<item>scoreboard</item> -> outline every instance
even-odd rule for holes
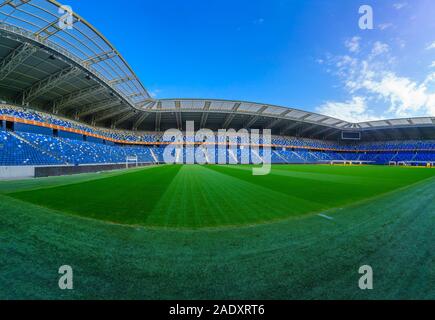
[[[342,131],[342,140],[355,140],[357,141],[361,140],[361,132],[359,131]]]

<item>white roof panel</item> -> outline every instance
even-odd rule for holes
[[[286,110],[284,108],[274,107],[269,107],[262,113],[266,114],[279,115],[285,112]]]
[[[341,128],[342,128],[348,124],[347,122],[342,122],[337,124],[334,126]]]
[[[262,105],[254,103],[241,103],[241,104],[238,110],[240,111],[251,112],[258,112],[262,107]]]
[[[367,123],[361,123],[358,125],[362,128],[368,128],[371,126]]]
[[[205,101],[203,100],[181,100],[180,102],[182,110],[183,109],[197,109],[199,110],[204,109],[205,105]]]
[[[211,101],[210,109],[213,110],[225,110],[229,111],[233,109],[235,105],[235,102],[225,101]]]
[[[171,100],[163,100],[161,101],[162,109],[173,109],[177,108],[175,106],[175,101]]]
[[[310,113],[298,110],[293,110],[289,112],[286,116],[286,117],[291,118],[299,119],[303,117],[308,115]]]
[[[410,125],[409,121],[405,119],[398,119],[396,120],[390,120],[389,122],[393,125]]]
[[[342,122],[342,120],[340,120],[332,118],[327,118],[326,120],[322,121],[322,124],[333,125],[337,124],[338,123]]]
[[[304,120],[315,122],[318,122],[322,120],[324,120],[328,117],[321,115],[320,115],[315,114],[311,115]]]
[[[416,119],[412,119],[412,123],[415,124],[432,124],[434,123],[431,118],[414,118]]]
[[[372,121],[374,122],[369,122],[370,125],[374,127],[385,127],[390,125],[385,121]]]

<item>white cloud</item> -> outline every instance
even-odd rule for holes
[[[428,89],[427,84],[431,81],[431,77],[427,77],[423,82],[419,83],[408,78],[398,76],[393,72],[384,70],[370,71],[370,66],[366,66],[358,76],[358,78],[352,82],[351,92],[357,92],[364,91],[387,103],[388,108],[386,113],[396,117],[406,117],[428,115],[435,115],[434,108],[431,104],[434,94]]]
[[[341,109],[341,118],[351,120],[372,119],[375,110],[377,115],[386,118],[421,116],[435,116],[435,72],[431,72],[421,81],[414,80],[404,76],[399,75],[394,71],[395,59],[392,55],[387,44],[376,41],[363,58],[359,58],[351,54],[330,58],[326,64],[335,67],[334,74],[340,78],[347,92],[351,95],[352,99],[345,102],[328,102],[319,107],[319,111],[340,118]],[[370,101],[376,108],[367,109],[366,101]],[[362,101],[359,97],[365,97]]]
[[[363,87],[369,91],[378,95],[390,104],[388,112],[390,112],[399,117],[405,117],[423,113],[428,114],[431,108],[429,108],[428,100],[431,96],[424,83],[419,84],[407,78],[398,76],[393,73],[386,73],[379,79],[368,79],[363,83]]]
[[[391,23],[381,23],[383,24],[379,24],[378,26],[380,30],[385,30],[392,27],[394,25]]]
[[[382,54],[387,53],[389,50],[389,46],[386,44],[379,41],[376,41],[373,46],[372,53],[372,55],[376,56]]]
[[[430,88],[433,87],[434,87],[434,92],[435,90],[435,72],[433,72],[428,75],[427,76],[424,82],[422,83],[426,86]]]
[[[405,48],[406,44],[406,41],[402,39],[398,38],[396,40],[397,45],[402,49]]]
[[[161,90],[159,89],[155,89],[153,90],[149,90],[149,95],[153,98],[157,98],[157,97],[161,92]]]
[[[363,97],[355,96],[350,100],[342,102],[329,101],[317,108],[316,111],[322,114],[340,119],[354,123],[357,123],[366,121],[377,120],[377,118],[373,116],[373,111],[369,110],[365,100]]]
[[[393,4],[393,6],[396,10],[400,10],[408,5],[407,4],[406,2],[405,2],[401,2],[403,3],[397,3]]]
[[[428,99],[428,106],[429,112],[433,115],[435,115],[435,94],[433,95],[431,95]]]
[[[433,61],[429,67],[431,68],[435,68],[435,61]]]
[[[426,49],[428,50],[435,49],[435,40],[434,42],[428,45]]]
[[[360,42],[361,38],[356,36],[350,39],[346,40],[345,43],[346,48],[352,53],[355,53],[359,52],[360,48]]]

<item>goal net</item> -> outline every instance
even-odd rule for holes
[[[331,162],[330,160],[330,165],[342,165],[346,166],[361,165],[366,165],[374,163],[371,161],[352,160],[332,160]]]
[[[421,161],[401,161],[397,163],[399,167],[400,166],[407,166],[418,167],[422,167],[433,168],[435,164],[435,162]]]
[[[138,157],[136,156],[127,156],[126,159],[126,168],[138,167]]]

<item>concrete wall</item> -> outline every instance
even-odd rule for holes
[[[96,172],[117,170],[126,168],[126,164],[104,164],[100,165],[92,165],[70,166],[50,166],[44,167],[22,166],[0,166],[0,180],[16,179],[33,178],[37,178],[54,176],[58,176],[71,175],[85,173],[92,173]],[[138,166],[142,167],[147,166],[155,164],[150,163],[139,163]],[[134,168],[134,165],[130,166]]]
[[[0,166],[0,179],[14,179],[29,178],[33,178],[35,175],[35,167],[31,166]]]
[[[35,167],[34,177],[36,178],[54,176],[58,176],[71,175],[85,173],[91,173],[103,171],[108,171],[122,169],[126,169],[126,164],[104,164],[100,165],[91,165],[69,166],[61,166],[39,167]],[[152,163],[142,163],[137,166],[146,166],[153,165]]]

